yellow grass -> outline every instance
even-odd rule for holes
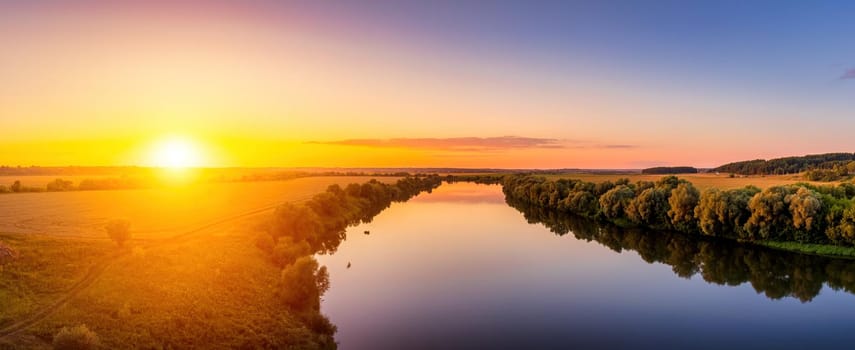
[[[0,195],[0,232],[13,233],[35,233],[102,238],[106,237],[102,227],[109,219],[124,218],[131,221],[133,235],[137,238],[154,238],[166,236],[220,219],[275,205],[285,201],[302,200],[322,191],[332,184],[363,183],[372,177],[342,177],[302,178],[286,181],[211,183],[174,187],[131,190],[85,191],[38,193],[25,193]],[[379,176],[378,181],[393,182],[398,178]]]
[[[750,185],[752,185],[762,189],[767,187],[804,182],[820,185],[829,184],[838,184],[835,182],[812,182],[803,180],[801,175],[752,176],[745,177],[741,176],[730,178],[728,174],[712,174],[703,173],[699,174],[682,174],[674,175],[680,178],[691,182],[700,190],[704,190],[709,188],[730,189],[741,188]],[[564,174],[562,175],[552,175],[548,178],[555,179],[561,178],[576,179],[592,182],[613,181],[622,178],[628,178],[631,182],[642,181],[655,181],[667,175],[619,174],[621,175],[605,174]]]
[[[275,302],[273,285],[279,273],[254,246],[255,226],[261,218],[239,214],[285,202],[301,201],[323,191],[332,184],[364,183],[372,177],[317,177],[278,182],[231,183],[195,185],[188,188],[0,195],[0,232],[9,228],[22,232],[32,230],[51,234],[13,233],[0,234],[0,238],[19,252],[20,258],[0,269],[0,287],[2,313],[0,329],[14,324],[53,304],[69,292],[99,262],[110,261],[94,281],[71,296],[67,303],[23,332],[0,340],[0,348],[49,348],[50,339],[61,327],[83,323],[98,333],[108,348],[138,346],[154,348],[202,346],[201,338],[232,347],[298,348],[315,347],[320,339]],[[109,258],[120,251],[109,241],[100,225],[112,216],[129,217],[138,229],[135,234],[148,239],[131,242],[130,252]],[[178,239],[168,239],[191,230],[194,234]],[[398,178],[382,177],[378,181],[393,182]],[[215,225],[209,225],[230,217],[235,219]]]

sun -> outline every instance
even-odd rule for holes
[[[180,168],[198,167],[202,165],[203,159],[199,145],[191,139],[180,137],[170,137],[157,142],[152,148],[149,164],[158,167],[179,169]]]

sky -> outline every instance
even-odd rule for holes
[[[855,2],[843,1],[405,1],[1,1],[0,7],[0,165],[158,165],[164,158],[197,166],[591,168],[637,168],[665,165],[711,167],[732,161],[818,153],[855,151],[855,44]],[[192,145],[192,150],[174,150],[187,157],[164,156],[174,144]]]

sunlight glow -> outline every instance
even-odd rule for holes
[[[187,138],[173,137],[161,141],[155,144],[151,151],[150,162],[152,166],[176,169],[194,167],[200,167],[203,163],[203,158],[198,144]]]

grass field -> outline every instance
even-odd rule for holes
[[[282,181],[219,183],[200,184],[176,187],[130,190],[86,191],[8,194],[0,196],[0,233],[37,233],[86,237],[105,238],[103,226],[109,219],[122,218],[131,220],[133,235],[138,238],[154,238],[166,236],[204,224],[220,218],[274,205],[280,202],[306,198],[325,189],[328,185],[368,181],[371,177],[313,177]],[[394,182],[398,178],[380,177],[377,181]]]
[[[287,201],[302,201],[334,184],[363,183],[370,177],[317,177],[278,182],[229,183],[198,185],[182,189],[164,189],[0,195],[0,232],[12,227],[16,232],[0,234],[0,241],[18,252],[17,259],[0,268],[0,329],[13,325],[71,294],[66,303],[28,329],[0,340],[0,348],[49,348],[52,337],[60,328],[84,323],[98,334],[105,348],[129,347],[156,348],[205,348],[199,339],[206,339],[229,348],[316,348],[324,341],[275,304],[272,287],[279,273],[254,246],[257,222],[270,210],[258,213],[252,211]],[[145,239],[133,241],[124,253],[107,239],[101,224],[110,217],[127,217],[134,223],[135,235]],[[91,283],[77,291],[76,284],[105,262],[109,262]],[[378,181],[393,182],[397,178],[383,177]]]
[[[702,191],[708,188],[730,189],[741,188],[750,185],[763,189],[768,187],[803,182],[812,183],[817,185],[830,184],[837,184],[834,182],[816,182],[804,181],[801,175],[750,176],[745,177],[741,176],[730,178],[728,174],[714,174],[700,173],[698,174],[679,174],[675,176],[692,182],[698,189]],[[631,182],[642,181],[655,181],[667,175],[620,174],[565,174],[561,175],[550,175],[549,178],[554,179],[560,178],[577,179],[592,182],[596,182],[613,181],[622,178],[628,178]]]

